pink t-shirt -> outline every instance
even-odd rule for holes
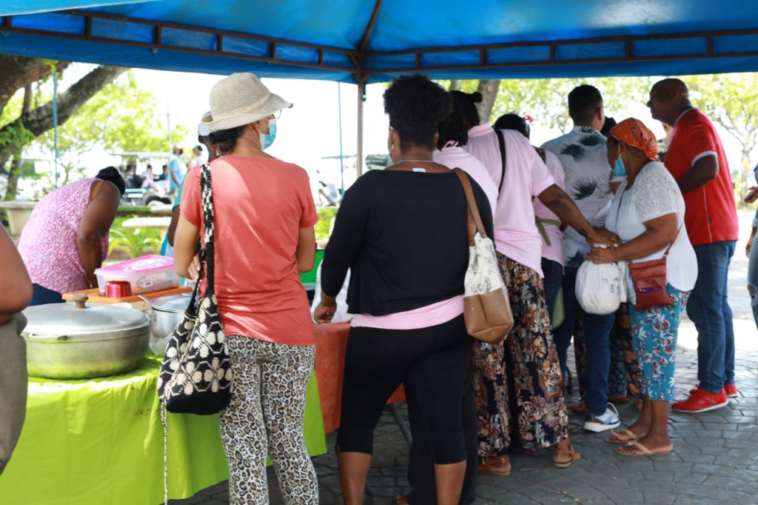
[[[549,246],[543,236],[542,257],[556,262],[563,265],[563,247],[562,243],[563,235],[559,227],[551,224],[543,223],[544,229],[550,242]],[[547,167],[557,186],[565,191],[565,176],[563,167],[560,161],[556,155],[549,151],[545,150]],[[539,198],[535,198],[533,203],[536,216],[544,220],[548,220],[560,222],[560,218],[544,205]]]
[[[446,166],[451,169],[459,168],[468,174],[473,180],[477,182],[484,192],[489,201],[493,216],[493,224],[497,205],[497,187],[494,183],[487,169],[481,161],[461,147],[446,147],[439,151],[435,152],[433,158],[435,162]]]
[[[18,249],[33,283],[62,294],[74,291],[87,289],[88,283],[85,270],[82,264],[77,245],[77,236],[79,225],[91,201],[92,185],[99,180],[93,178],[73,182],[55,190],[41,199],[35,207],[19,240]],[[108,252],[109,234],[105,234],[101,239],[102,258],[106,257]]]
[[[532,200],[549,187],[555,183],[547,168],[526,138],[518,132],[510,130],[503,130],[506,152],[506,169],[505,178],[499,198],[494,223],[496,250],[510,259],[530,268],[542,276],[541,261],[542,239],[537,228]],[[501,157],[496,133],[489,124],[482,124],[469,129],[469,140],[464,149],[472,154],[484,164],[493,180],[495,187],[499,187],[502,170]]]

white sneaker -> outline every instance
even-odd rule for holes
[[[617,428],[620,426],[620,420],[618,412],[615,407],[615,406],[609,403],[605,412],[601,415],[588,415],[584,424],[584,429],[590,431],[598,433]]]

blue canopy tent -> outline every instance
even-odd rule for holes
[[[0,6],[0,52],[45,58],[167,70],[225,74],[248,70],[261,76],[335,80],[358,84],[360,105],[366,83],[386,81],[402,73],[421,72],[436,78],[523,78],[661,75],[758,71],[758,2],[743,0],[527,0],[274,0],[151,0],[132,2],[113,0],[4,0]],[[362,108],[359,104],[359,139],[362,135]],[[359,171],[362,155],[359,141]]]

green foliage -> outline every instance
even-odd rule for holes
[[[141,88],[130,70],[123,79],[109,84],[79,109],[59,130],[58,147],[63,156],[72,160],[75,166],[81,153],[97,149],[102,149],[113,152],[167,152],[170,148],[168,131],[163,127],[156,114],[157,102],[153,94]],[[40,139],[41,148],[53,155],[53,131],[48,131]],[[186,127],[179,125],[172,131],[172,139],[185,139],[189,133]]]
[[[336,207],[327,207],[318,209],[319,220],[314,229],[317,240],[321,240],[329,237],[332,220],[336,217],[338,210]]]
[[[0,151],[9,151],[13,153],[18,153],[29,143],[35,139],[34,134],[22,125],[14,127],[10,127],[0,130]]]
[[[690,89],[692,103],[702,110],[716,124],[720,126],[739,142],[742,149],[741,156],[741,164],[737,171],[739,175],[735,181],[742,201],[748,192],[748,174],[755,165],[754,152],[758,143],[758,84],[754,74],[711,75],[693,76],[684,78]]]
[[[626,77],[622,78],[560,79],[520,80],[502,80],[500,91],[493,110],[493,119],[503,114],[514,111],[528,112],[538,122],[551,128],[556,128],[565,133],[574,125],[568,115],[568,95],[572,89],[581,84],[589,84],[598,88],[603,96],[606,113],[618,120],[628,117],[628,104],[633,102],[645,103],[652,83],[652,79],[645,77]],[[471,85],[466,82],[464,88]]]
[[[122,250],[128,254],[130,258],[136,258],[142,256],[146,249],[151,249],[155,254],[159,254],[163,242],[160,231],[156,229],[124,229],[122,226],[124,221],[134,216],[120,216],[115,219],[110,232],[109,254],[118,249]]]

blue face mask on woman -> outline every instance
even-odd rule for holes
[[[627,175],[623,161],[619,155],[619,157],[614,166],[614,175],[623,177],[627,177]]]
[[[261,149],[264,150],[268,149],[275,141],[277,132],[277,128],[276,119],[268,119],[269,127],[269,134],[260,133],[260,137]]]

